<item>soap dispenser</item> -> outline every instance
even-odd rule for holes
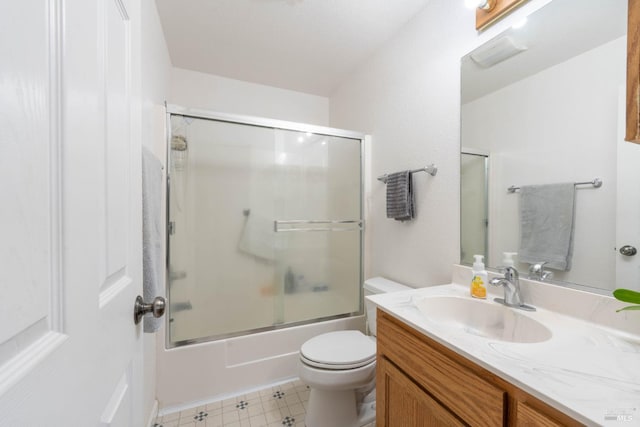
[[[486,285],[488,281],[488,274],[486,270],[483,261],[484,255],[474,255],[475,262],[473,264],[472,270],[473,276],[470,287],[470,293],[472,297],[476,298],[485,299],[487,295]]]
[[[503,252],[503,255],[502,266],[506,268],[507,267],[513,267],[515,266],[515,262],[514,257],[518,254],[514,252]]]

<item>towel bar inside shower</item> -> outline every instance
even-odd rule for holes
[[[410,170],[410,173],[422,172],[426,172],[433,176],[435,176],[436,175],[438,170],[434,163],[425,167],[417,169]],[[384,174],[376,178],[380,181],[381,181],[386,184],[387,182],[388,174]]]
[[[580,185],[591,185],[595,188],[597,188],[601,187],[603,183],[601,179],[599,178],[595,178],[591,181],[577,182],[574,183],[575,186]],[[508,193],[513,193],[520,189],[520,187],[518,186],[514,186],[512,185],[507,189]]]

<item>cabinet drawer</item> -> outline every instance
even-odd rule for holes
[[[383,356],[389,359],[410,377],[420,384],[436,399],[471,426],[482,426],[493,427],[505,425],[506,403],[506,392],[479,377],[471,370],[435,349],[427,343],[428,338],[412,332],[399,324],[385,313],[378,311],[377,341],[379,359]]]

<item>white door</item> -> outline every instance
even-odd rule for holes
[[[619,95],[618,119],[617,174],[616,237],[616,288],[622,288],[640,290],[640,191],[638,187],[640,180],[640,145],[624,141],[625,131],[625,118],[626,96],[624,88],[621,88]],[[620,249],[626,246],[635,248],[639,253],[632,255],[623,255]]]
[[[141,327],[133,324],[133,301],[141,289],[140,123],[138,102],[139,74],[139,0],[5,0],[0,8],[0,222],[2,229],[0,240],[0,426],[142,426]]]

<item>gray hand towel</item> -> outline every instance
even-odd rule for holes
[[[145,302],[151,302],[155,297],[164,295],[163,276],[163,261],[162,250],[163,246],[161,216],[161,202],[163,183],[162,163],[148,150],[143,146],[142,151],[142,179],[143,237],[143,298]],[[143,318],[143,332],[151,333],[157,331],[162,324],[163,318],[156,319],[148,315]]]
[[[575,185],[571,183],[531,186],[522,186],[520,192],[521,246],[519,250],[519,257],[521,262],[532,264],[545,261],[548,268],[564,271],[570,271],[573,246],[575,192]]]
[[[386,188],[386,209],[387,217],[402,221],[414,219],[414,197],[412,187],[412,175],[410,171],[404,171],[387,175]]]

